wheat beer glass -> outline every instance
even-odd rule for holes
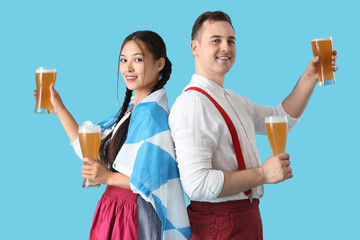
[[[286,116],[269,116],[265,118],[265,125],[266,131],[271,148],[273,155],[274,156],[285,152],[287,136],[287,120]]]
[[[85,158],[85,157],[93,159],[97,161],[99,152],[101,137],[101,130],[99,125],[92,125],[91,123],[87,122],[86,123],[80,126],[79,129],[79,139],[83,157]],[[90,187],[100,187],[100,183],[94,182],[88,179],[84,179],[83,185],[82,186],[83,188]]]
[[[319,76],[319,85],[322,86],[326,85],[335,84],[336,80],[335,79],[332,63],[331,65],[332,60],[333,50],[332,37],[327,37],[329,38],[325,38],[315,39],[311,41],[312,49],[314,56],[319,56],[319,60],[317,63],[318,72]]]
[[[34,112],[37,113],[50,114],[51,112],[52,107],[53,107],[50,100],[50,93],[49,86],[54,82],[55,84],[56,78],[57,70],[53,68],[40,67],[36,67],[36,86],[37,94],[35,110]]]

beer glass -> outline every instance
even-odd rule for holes
[[[53,68],[40,67],[36,67],[36,84],[37,96],[36,100],[35,113],[39,113],[50,114],[51,112],[52,107],[53,107],[50,100],[50,93],[49,86],[54,82],[55,84],[56,78],[57,70]]]
[[[85,157],[93,159],[97,161],[99,152],[101,137],[101,129],[99,125],[93,125],[89,122],[86,122],[86,123],[80,126],[79,127],[79,139],[83,157],[85,158]],[[90,187],[100,187],[100,183],[95,182],[85,178],[82,186],[83,188]]]
[[[335,84],[336,80],[335,79],[332,63],[331,65],[332,60],[333,50],[332,37],[329,37],[325,38],[315,39],[311,41],[312,49],[314,56],[319,56],[319,60],[317,63],[318,72],[319,76],[319,85],[322,86],[326,85]]]
[[[266,131],[271,148],[273,155],[274,156],[285,152],[287,136],[287,117],[285,116],[269,116],[265,118],[265,125]]]

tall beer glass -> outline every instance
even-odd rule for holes
[[[51,112],[52,107],[53,107],[50,100],[50,93],[49,86],[54,82],[55,84],[56,78],[57,70],[53,68],[40,67],[36,67],[36,84],[37,96],[36,100],[35,113],[41,113],[50,114]]]
[[[319,56],[319,60],[317,63],[318,72],[319,76],[319,85],[322,86],[326,85],[335,84],[336,80],[335,79],[332,63],[331,65],[332,60],[331,58],[333,54],[332,55],[333,50],[332,37],[327,37],[329,38],[325,38],[315,39],[311,41],[312,49],[314,56]]]
[[[92,125],[84,124],[79,127],[79,139],[83,157],[85,157],[93,159],[97,161],[99,152],[101,137],[101,130],[99,125]],[[83,188],[90,187],[100,187],[100,183],[94,182],[88,179],[84,179],[83,186],[82,185]]]
[[[265,125],[266,131],[269,141],[273,155],[274,156],[285,152],[287,136],[287,120],[286,116],[269,116],[265,118]]]

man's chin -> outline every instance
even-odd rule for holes
[[[224,75],[230,71],[231,67],[225,67],[227,68],[222,67],[220,68],[215,72],[219,75]]]

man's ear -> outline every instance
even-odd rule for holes
[[[194,56],[197,56],[198,55],[198,51],[196,50],[198,50],[198,46],[199,44],[198,40],[192,40],[190,44],[191,50]]]

